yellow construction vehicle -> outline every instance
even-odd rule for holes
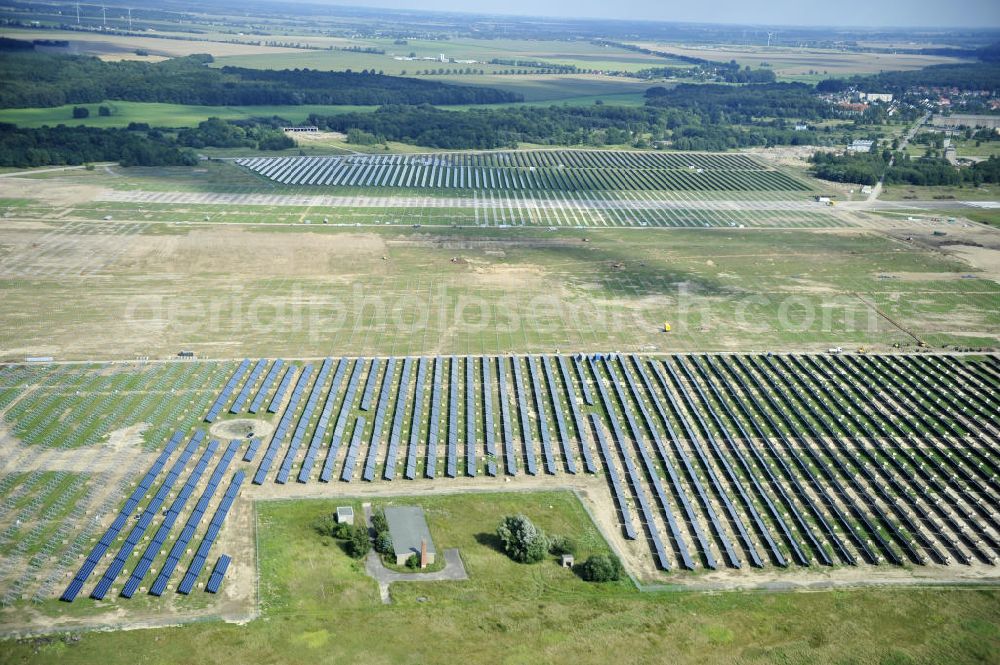
[[[671,330],[671,324],[668,322],[664,322],[663,327],[663,331],[666,332],[670,332]]]
[[[866,348],[862,346],[857,349],[857,353],[860,354],[865,354],[866,352]]]

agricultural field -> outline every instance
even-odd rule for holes
[[[725,62],[734,60],[741,66],[760,67],[765,65],[772,68],[779,79],[815,82],[824,78],[876,73],[884,71],[902,71],[918,69],[934,65],[960,63],[960,59],[944,56],[921,55],[909,53],[866,53],[814,48],[797,48],[778,46],[689,45],[665,43],[637,42],[637,46],[665,53]]]

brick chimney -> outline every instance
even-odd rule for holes
[[[426,568],[428,564],[428,557],[427,544],[425,539],[421,539],[420,566],[421,570],[422,569]]]

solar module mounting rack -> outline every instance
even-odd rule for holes
[[[225,386],[210,408],[208,413],[205,418],[205,422],[211,423],[215,421],[235,388],[240,378],[249,367],[250,363],[250,359],[244,359]]]
[[[265,377],[252,402],[248,410],[249,413],[254,414],[258,413],[268,392],[276,379],[281,369],[284,365],[284,360],[278,358],[272,365]]]
[[[334,466],[353,404],[354,397],[366,362],[364,358],[358,358],[355,362],[335,425],[331,443],[319,478],[321,482],[329,482],[333,474]]]
[[[205,587],[205,592],[216,594],[220,588],[231,561],[231,557],[223,553],[217,560],[214,566],[208,581]]]
[[[267,365],[267,360],[261,358],[256,364],[248,377],[229,410],[230,414],[236,414],[240,412],[253,387]]]
[[[245,473],[239,469],[233,476],[220,504],[217,508],[202,540],[177,590],[180,594],[189,594],[206,561],[210,549],[218,535],[245,477]]]
[[[66,602],[72,602],[80,592],[84,584],[105,554],[111,543],[115,540],[130,516],[134,513],[140,502],[167,461],[181,441],[183,436],[183,432],[176,432],[169,440],[151,467],[143,477],[101,539],[95,546],[62,595],[59,599]]]

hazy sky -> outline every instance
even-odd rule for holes
[[[463,12],[587,18],[651,19],[663,21],[776,25],[939,27],[1000,27],[1000,0],[833,0],[714,0],[700,1],[651,0],[435,0],[310,0],[314,2],[372,7],[457,11]]]

